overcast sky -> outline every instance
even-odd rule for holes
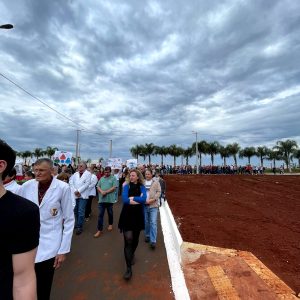
[[[129,149],[137,144],[153,143],[161,146],[174,144],[187,148],[196,140],[193,131],[198,131],[198,139],[210,142],[216,140],[224,145],[234,142],[239,143],[241,147],[262,145],[273,146],[278,140],[293,139],[300,143],[300,1],[293,0],[209,1],[204,0],[118,1],[75,0],[63,1],[10,0],[0,2],[0,24],[11,23],[15,27],[11,30],[0,30],[0,136],[18,151],[31,150],[50,146],[75,153],[76,130],[80,129],[80,153],[83,158],[107,157],[109,153],[109,140],[113,141],[113,157],[131,158]],[[31,96],[9,81],[10,80],[26,90]],[[61,114],[51,110],[47,105]]]

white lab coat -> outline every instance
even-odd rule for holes
[[[96,186],[98,182],[98,179],[96,175],[94,174],[92,174],[91,177],[91,181],[89,187],[89,196],[96,196]]]
[[[73,195],[75,198],[79,198],[80,197],[76,197],[74,193],[76,191],[80,192],[81,196],[81,198],[86,199],[90,198],[89,197],[89,188],[91,180],[91,176],[92,174],[88,171],[86,169],[80,178],[79,172],[77,172],[71,176],[69,182]]]
[[[9,191],[11,191],[13,193],[18,194],[21,187],[21,185],[20,185],[14,180],[8,183],[4,184],[4,188]]]
[[[25,182],[21,187],[19,195],[30,200],[38,205],[40,209],[40,224],[41,222],[39,244],[35,261],[36,263],[44,261],[54,257],[58,254],[64,254],[70,252],[72,238],[74,225],[74,217],[71,192],[70,188],[68,184],[55,178],[53,178],[52,182],[43,199],[40,206],[38,200],[38,182],[34,179]]]

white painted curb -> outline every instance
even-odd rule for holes
[[[181,266],[181,251],[180,249],[183,241],[179,232],[173,216],[166,200],[160,208],[160,215],[161,225],[163,233],[169,268],[171,276],[172,287],[174,294],[176,300],[190,300],[190,298]]]

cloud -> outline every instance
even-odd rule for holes
[[[278,140],[293,138],[300,143],[298,114],[300,110],[299,87],[300,62],[298,58],[300,50],[300,4],[296,1],[244,1],[240,0],[216,1],[148,1],[144,3],[137,1],[64,1],[18,1],[1,3],[0,10],[15,26],[14,30],[0,32],[0,51],[1,73],[54,109],[62,113],[64,118],[0,76],[0,112],[1,136],[17,149],[29,150],[38,147],[54,146],[74,152],[76,140],[76,129],[82,130],[80,135],[81,153],[84,158],[96,158],[108,155],[109,141],[113,139],[113,154],[124,159],[131,157],[129,150],[133,145],[151,142],[167,146],[174,144],[189,147],[194,141],[195,137],[192,131],[198,131],[202,138],[209,141],[218,140],[222,143],[237,142],[243,147],[274,143]]]

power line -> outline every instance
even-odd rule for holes
[[[82,126],[77,122],[74,121],[70,118],[57,110],[53,108],[43,101],[29,92],[18,84],[12,80],[8,78],[8,77],[1,73],[0,74],[1,76],[21,90],[39,102],[62,117],[68,120],[76,125],[77,128],[79,124],[80,126],[80,127],[84,128],[88,130],[88,129],[83,126]]]
[[[79,126],[84,132],[89,133],[95,134],[101,136],[112,136],[121,137],[126,135],[127,136],[136,137],[140,136],[149,137],[153,136],[154,137],[158,137],[179,136],[189,136],[194,134],[191,129],[191,133],[162,134],[148,134],[144,132],[137,132],[134,134],[127,134],[126,132],[122,133],[115,132],[107,133],[101,133],[94,131],[90,130],[84,126],[83,126],[69,117],[65,115],[59,111],[53,108],[45,102],[37,97],[15,82],[0,72],[0,75],[5,79],[30,96],[45,106],[49,109],[53,111],[57,114],[71,122],[76,125],[77,129]],[[206,134],[202,134],[198,131],[199,135],[202,136],[220,137],[223,138],[239,138],[239,136],[229,135]],[[253,138],[247,137],[248,140]],[[258,137],[253,137],[254,140]],[[267,138],[269,137],[265,137],[263,138]]]

